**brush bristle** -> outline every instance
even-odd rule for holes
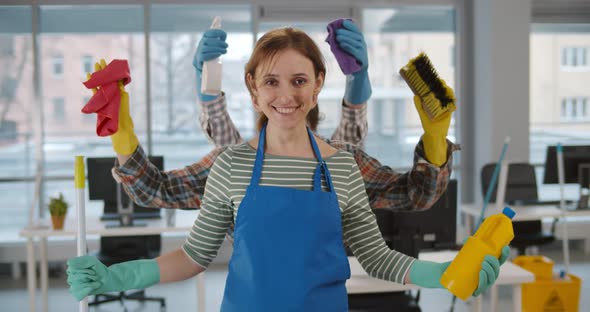
[[[448,97],[446,90],[439,76],[426,54],[420,53],[421,54],[412,61],[416,69],[417,74],[421,77],[422,81],[427,85],[430,90],[441,103],[442,107],[445,108],[450,103],[454,102],[453,98]]]
[[[447,94],[447,90],[443,82],[435,70],[432,64],[426,54],[422,52],[415,58],[409,61],[409,63],[401,69],[399,73],[404,79],[415,94],[421,98],[423,107],[428,116],[431,120],[435,120],[446,112],[455,110],[454,99],[451,95]]]

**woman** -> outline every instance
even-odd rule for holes
[[[309,129],[317,122],[318,113],[317,100],[326,72],[322,56],[314,42],[304,32],[291,28],[272,30],[260,38],[246,67],[245,80],[252,97],[255,110],[260,113],[258,137],[240,145],[230,147],[217,158],[210,172],[200,213],[187,240],[182,248],[153,260],[137,260],[106,267],[93,257],[78,257],[68,261],[68,282],[75,297],[79,300],[90,294],[148,287],[156,283],[183,280],[204,271],[214,257],[230,226],[234,224],[234,249],[230,264],[221,311],[347,311],[346,281],[350,274],[343,241],[349,246],[365,270],[372,276],[400,283],[412,283],[425,287],[440,287],[439,278],[449,264],[421,261],[387,248],[380,234],[370,207],[359,170],[351,154],[338,150],[315,138]],[[171,202],[192,196],[190,179],[175,179],[174,172],[160,173],[162,197]],[[491,255],[484,261],[477,294],[491,285],[497,277],[500,262]],[[118,155],[122,164],[129,156]]]

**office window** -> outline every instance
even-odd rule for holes
[[[588,47],[563,47],[561,53],[561,65],[563,68],[580,67],[589,67],[588,60]]]
[[[228,45],[227,54],[222,56],[222,88],[225,93],[228,111],[243,137],[249,137],[252,132],[254,116],[248,93],[243,80],[243,69],[252,51],[253,35],[251,29],[251,7],[242,5],[193,5],[189,4],[175,5],[153,4],[151,11],[150,28],[151,34],[151,58],[150,62],[151,76],[151,118],[154,155],[164,155],[166,168],[179,168],[196,161],[210,151],[212,147],[200,127],[199,120],[201,109],[197,99],[196,80],[195,70],[192,64],[196,48],[204,32],[209,29],[213,18],[217,15],[221,17],[222,28],[227,32],[226,41]]]
[[[82,73],[85,77],[86,73],[92,73],[94,70],[94,65],[95,61],[94,61],[92,56],[88,55],[84,55],[83,57],[82,55]]]
[[[533,23],[531,27],[530,42],[530,162],[536,164],[543,164],[545,160],[546,149],[547,145],[554,145],[559,142],[565,145],[581,145],[590,144],[590,129],[588,107],[590,96],[590,90],[587,83],[590,79],[590,74],[588,62],[588,47],[590,47],[590,24],[555,24]],[[540,171],[538,175],[541,179],[544,173]]]
[[[54,78],[62,78],[64,73],[64,60],[63,55],[57,55],[52,57],[52,73]]]
[[[431,7],[425,6],[417,7],[405,6],[397,8],[372,8],[362,10],[363,30],[368,45],[369,71],[373,92],[368,105],[368,116],[369,134],[366,139],[365,150],[385,164],[395,167],[408,167],[412,165],[415,146],[423,132],[419,118],[413,103],[413,93],[398,73],[399,69],[422,51],[426,52],[440,75],[451,87],[455,87],[455,51],[456,39],[455,10],[451,7]],[[457,131],[454,116],[449,133],[449,139],[456,142],[455,138]],[[342,97],[343,92],[337,95]]]
[[[561,120],[568,122],[583,121],[588,120],[587,109],[588,98],[577,97],[568,98],[562,99],[561,104]]]
[[[47,176],[70,174],[75,154],[99,156],[113,156],[109,141],[96,135],[95,114],[86,116],[81,113],[81,100],[92,95],[92,91],[85,88],[82,83],[86,78],[86,71],[94,72],[94,62],[99,60],[96,56],[104,57],[108,64],[112,59],[126,59],[129,63],[132,82],[125,87],[130,96],[130,110],[134,123],[136,133],[142,143],[146,143],[145,136],[146,123],[145,116],[145,74],[143,20],[143,8],[138,5],[40,5],[40,63],[54,65],[54,55],[61,55],[63,67],[63,78],[59,80],[49,78],[45,75],[41,76],[44,115],[45,145],[52,148],[52,152],[45,155],[46,171]],[[72,144],[74,137],[77,142],[84,142],[84,144]],[[68,122],[54,122],[60,118]],[[59,100],[44,100],[62,98]]]

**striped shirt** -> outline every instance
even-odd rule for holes
[[[447,156],[449,161],[440,168],[429,163],[423,157],[424,152],[422,142],[417,143],[414,155],[414,165],[409,172],[401,173],[381,164],[377,159],[373,158],[357,146],[348,143],[332,141],[327,141],[331,146],[351,153],[355,159],[361,172],[369,198],[371,209],[388,209],[396,211],[417,211],[429,209],[439,198],[446,189],[451,171],[451,162],[452,152],[459,148],[447,140],[448,145]],[[113,172],[114,179],[121,182],[125,191],[135,203],[145,207],[162,208],[200,208],[205,186],[210,169],[218,155],[225,151],[226,147],[217,148],[213,150],[199,161],[181,168],[162,172],[149,162],[145,152],[139,145],[130,158],[122,165],[115,161]]]
[[[352,155],[347,152],[339,151],[329,157],[325,157],[325,161],[330,171],[342,216],[343,238],[363,267],[371,276],[403,284],[404,278],[414,259],[401,253],[389,249],[384,242],[377,225],[375,217],[371,210],[360,171]],[[209,174],[200,212],[185,243],[182,248],[196,263],[206,268],[215,256],[226,234],[235,222],[240,204],[250,183],[256,152],[249,144],[245,143],[229,148],[218,156]],[[260,183],[261,186],[273,186],[294,188],[304,190],[312,190],[313,174],[317,164],[317,159],[269,155],[265,155]],[[324,178],[322,178],[322,189],[328,191]]]

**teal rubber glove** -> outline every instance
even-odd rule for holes
[[[440,282],[440,278],[451,262],[438,263],[429,261],[415,260],[409,272],[411,283],[426,288],[443,288]],[[499,275],[500,267],[508,258],[510,251],[509,246],[504,246],[499,260],[491,255],[486,255],[482,264],[482,268],[479,274],[479,281],[477,289],[474,291],[473,296],[477,296],[488,289],[492,285],[493,285]]]
[[[67,260],[67,281],[70,286],[69,292],[79,301],[88,296],[110,292],[115,292],[124,291],[132,289],[143,289],[153,285],[160,281],[160,272],[159,267],[155,259],[129,261],[113,265],[108,268],[95,257],[91,256],[81,256]]]
[[[348,103],[356,105],[359,104],[366,103],[372,94],[372,90],[368,75],[368,60],[367,47],[363,35],[357,26],[350,20],[343,20],[343,27],[336,30],[336,40],[338,43],[340,48],[354,57],[361,66],[361,70],[352,74],[346,76],[346,86],[344,98]]]
[[[227,53],[227,49],[228,45],[225,41],[227,36],[226,32],[220,29],[209,29],[203,34],[196,51],[193,60],[193,65],[196,71],[197,86],[197,90],[199,97],[202,102],[211,101],[218,97],[220,95],[207,95],[201,93],[201,86],[203,62],[215,59],[220,56]]]

